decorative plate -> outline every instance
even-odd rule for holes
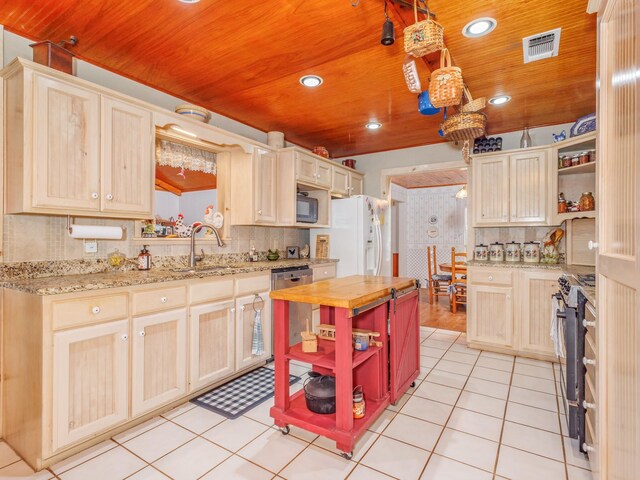
[[[570,137],[573,137],[588,133],[596,130],[596,115],[597,114],[593,113],[580,118],[579,118],[570,129]]]
[[[427,230],[427,234],[429,238],[433,238],[437,237],[439,232],[437,227],[429,227]]]
[[[428,221],[429,221],[430,224],[434,225],[438,223],[438,217],[435,215],[431,215],[433,216],[430,216]]]

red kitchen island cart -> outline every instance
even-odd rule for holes
[[[395,403],[413,383],[419,374],[419,325],[417,284],[414,279],[371,276],[352,276],[338,279],[333,279],[270,292],[274,310],[275,400],[270,413],[283,433],[289,433],[290,424],[334,440],[346,458],[351,458],[356,441],[390,403]],[[332,414],[317,414],[307,408],[303,389],[290,396],[289,389],[289,363],[292,359],[311,364],[314,371],[335,376],[336,392],[336,412]],[[335,325],[335,340],[318,338],[317,353],[304,353],[300,342],[289,346],[289,302],[320,304],[321,324]],[[353,350],[352,332],[353,328],[378,332],[377,344],[363,351]],[[366,412],[364,418],[354,419],[352,406],[353,392],[355,386],[362,386],[366,404]]]

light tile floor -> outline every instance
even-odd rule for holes
[[[467,349],[464,334],[421,326],[422,371],[416,385],[394,406],[390,406],[356,444],[352,461],[338,455],[333,442],[295,427],[286,437],[273,426],[269,413],[271,402],[263,403],[236,420],[230,420],[189,403],[183,405],[36,474],[5,444],[0,442],[0,479],[15,478],[78,480],[168,480],[260,480],[264,479],[309,480],[382,480],[391,478],[413,480],[590,480],[589,464],[585,456],[579,453],[577,442],[567,437],[559,394],[557,365],[528,359]],[[307,367],[298,364],[297,372],[303,375]],[[302,381],[291,388],[299,391]]]

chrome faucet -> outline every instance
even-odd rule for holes
[[[217,240],[218,246],[223,247],[225,246],[224,242],[223,242],[217,229],[213,226],[206,223],[204,223],[194,227],[191,232],[190,243],[189,261],[188,266],[190,268],[195,268],[197,261],[201,261],[204,257],[204,251],[202,255],[195,255],[195,235],[204,228],[211,230],[215,236]]]

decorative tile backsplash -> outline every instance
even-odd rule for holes
[[[109,253],[117,249],[129,258],[136,257],[142,246],[132,240],[135,226],[133,221],[110,219],[83,218],[75,217],[74,224],[116,226],[126,227],[126,234],[124,240],[98,240],[98,252],[94,254],[84,254],[83,240],[73,239],[68,236],[66,229],[67,217],[36,215],[4,215],[4,223],[3,242],[5,263],[15,262],[61,260],[88,260],[105,259]],[[269,249],[285,250],[286,246],[297,245],[301,247],[309,243],[309,231],[306,229],[240,226],[230,228],[230,238],[225,240],[226,246],[220,247],[209,242],[197,242],[196,247],[199,252],[201,248],[208,254],[232,254],[248,252],[253,245],[260,252],[265,252]],[[150,245],[149,249],[152,255],[165,257],[187,255],[189,251],[189,244],[185,242],[180,244]]]
[[[455,246],[457,250],[465,251],[466,237],[465,221],[467,199],[456,199],[455,195],[462,187],[456,186],[407,189],[407,220],[406,224],[407,252],[407,275],[424,281],[428,276],[427,263],[427,246],[435,246],[437,251],[437,263],[451,263],[451,247]]]

